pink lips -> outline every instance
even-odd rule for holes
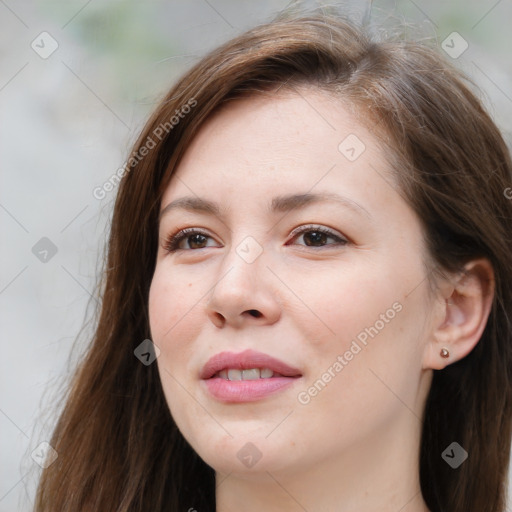
[[[200,378],[212,396],[219,400],[227,402],[236,402],[255,401],[290,386],[302,375],[300,371],[279,360],[260,352],[249,349],[240,353],[222,352],[209,359],[200,372]],[[230,381],[216,375],[220,370],[237,369],[242,370],[251,368],[268,368],[280,375],[269,378],[250,380]]]

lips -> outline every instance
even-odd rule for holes
[[[242,403],[264,400],[278,393],[283,393],[298,383],[302,375],[300,370],[289,365],[280,360],[263,353],[249,349],[240,353],[224,352],[215,355],[205,364],[200,373],[201,379],[200,383],[209,397],[221,403],[244,404]],[[256,376],[259,372],[251,372],[252,369],[261,369],[260,377]],[[269,377],[269,372],[273,373]]]
[[[210,358],[203,367],[200,373],[200,378],[204,380],[214,377],[219,371],[232,369],[245,370],[255,368],[267,368],[280,375],[286,377],[299,377],[302,375],[299,369],[293,367],[287,364],[282,361],[260,352],[249,349],[239,353],[227,352],[219,353]]]

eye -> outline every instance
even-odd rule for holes
[[[205,244],[208,238],[212,238],[207,234],[194,228],[186,228],[168,237],[165,241],[163,246],[164,250],[170,253],[180,250],[188,250],[183,247],[183,242],[188,242],[190,246],[190,249],[199,249],[207,247]]]
[[[165,241],[163,247],[166,252],[171,253],[180,250],[192,250],[210,247],[213,245],[208,245],[208,239],[214,240],[211,236],[204,232],[193,228],[185,228],[170,236]],[[349,243],[348,241],[325,227],[313,225],[304,226],[292,233],[294,239],[302,237],[306,244],[299,244],[308,247],[316,247],[320,248],[326,245],[343,246]],[[328,238],[334,240],[334,243],[327,243]],[[183,247],[188,243],[189,247]]]
[[[311,225],[302,227],[298,230],[293,232],[294,238],[298,238],[302,237],[307,247],[323,247],[326,245],[344,245],[349,244],[347,240],[341,237],[332,231],[322,226]],[[335,240],[335,243],[326,243],[328,238]]]

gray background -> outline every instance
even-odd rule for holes
[[[80,0],[30,1],[0,0],[0,220],[3,238],[0,283],[1,330],[0,385],[0,512],[30,510],[39,469],[30,452],[48,438],[55,420],[54,409],[92,330],[92,310],[98,263],[105,242],[115,191],[98,201],[91,192],[102,184],[123,164],[143,122],[173,81],[210,49],[289,6],[290,1],[181,0],[171,1],[124,1]],[[432,2],[407,0],[395,2],[375,1],[371,16],[391,26],[397,22],[411,24],[410,35],[437,39],[439,45],[456,30],[470,46],[454,62],[472,76],[482,91],[482,97],[508,141],[512,141],[512,87],[511,36],[512,0]],[[369,2],[343,2],[356,18],[362,15]],[[32,249],[50,240],[58,252],[45,256]],[[47,57],[53,39],[58,48]],[[319,2],[302,2],[305,7],[315,7]]]

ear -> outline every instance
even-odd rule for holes
[[[436,313],[433,317],[435,320],[432,326],[433,330],[425,348],[423,367],[427,369],[441,369],[463,358],[472,351],[480,339],[487,323],[493,300],[495,288],[494,272],[491,264],[486,258],[470,261],[464,266],[464,270],[453,280],[445,283],[441,288],[441,296],[435,305]],[[443,348],[448,349],[449,357],[444,357],[440,355]]]

